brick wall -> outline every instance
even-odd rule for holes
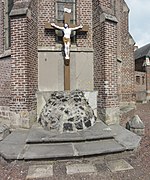
[[[117,32],[116,23],[109,21],[107,21],[100,23],[100,11],[99,13],[100,6],[98,1],[95,1],[95,3],[93,3],[93,23],[94,29],[93,27],[94,41],[94,67],[95,89],[98,90],[98,105],[101,109],[101,107],[105,107],[118,106],[117,91],[117,67],[116,54],[117,44],[116,39],[117,41],[117,37],[116,30]]]
[[[112,6],[112,0],[99,0],[101,6],[108,8],[111,8]]]
[[[0,1],[0,54],[3,53],[4,47],[4,2],[1,0]]]
[[[116,55],[117,49],[117,24],[116,20],[114,16],[112,16],[112,19],[107,19],[108,16],[104,15],[102,7],[100,2],[96,0],[94,1],[93,2],[93,35],[94,57],[94,84],[95,88],[98,92],[98,106],[100,114],[100,117],[107,123],[114,123],[118,121],[118,109],[119,105],[118,100],[117,74],[117,53]]]
[[[79,33],[81,34],[77,35],[77,46],[80,47],[84,47],[93,48],[93,39],[92,22],[92,1],[90,0],[77,0],[77,24],[87,25],[89,26],[89,30],[88,30],[87,34]]]
[[[44,0],[38,0],[38,46],[55,46],[55,32],[53,31],[45,31],[44,27],[46,22],[54,22],[55,20],[55,0],[48,1]]]
[[[128,16],[129,10],[124,0],[118,0],[120,1],[116,1],[115,6],[116,4],[115,10],[115,14],[117,18],[118,21],[117,26],[117,40],[118,38],[117,45],[117,49],[118,69],[118,86],[119,100],[120,102],[129,103],[135,102],[135,78],[134,70],[135,72],[134,53],[134,42],[132,38],[129,33],[128,24]]]
[[[134,48],[132,44],[130,47],[129,42],[128,25],[128,12],[124,12],[123,14],[122,23],[122,35],[121,33],[122,41],[121,53],[122,59],[122,75],[122,84],[121,89],[122,95],[121,101],[126,102],[134,101],[135,96],[134,95],[134,69],[135,71],[134,64],[134,56],[133,54]],[[124,25],[123,23],[124,21]]]
[[[36,102],[37,80],[37,61],[38,63],[37,54],[37,2],[36,0],[32,0],[31,3],[27,4],[21,3],[20,1],[16,4],[15,4],[13,11],[17,7],[24,8],[29,8],[28,10],[28,14],[23,14],[19,15],[13,14],[17,11],[12,12],[11,19],[11,34],[12,34],[11,38],[12,42],[11,46],[12,60],[11,66],[12,70],[11,83],[11,102],[10,109],[13,115],[12,116],[12,120],[19,116],[20,118],[17,123],[20,123],[21,126],[29,126],[30,120],[30,112],[34,110],[36,110]]]
[[[27,96],[28,98],[28,91],[27,91],[29,86],[28,85],[28,68],[27,49],[28,51],[27,44],[27,17],[22,17],[20,18],[16,16],[16,17],[11,18],[11,37],[12,39],[11,44],[12,62],[11,67],[12,65],[11,87],[12,88],[11,95],[12,99],[11,108],[12,111],[16,111],[22,109],[27,109],[27,105],[28,103],[26,99]]]
[[[28,80],[29,90],[28,88],[29,94],[29,100],[28,107],[30,111],[34,109],[36,109],[36,94],[38,87],[38,55],[37,51],[38,41],[38,31],[37,24],[38,18],[37,13],[37,6],[38,8],[37,0],[32,0],[32,1],[30,5],[31,14],[31,18],[28,18]]]

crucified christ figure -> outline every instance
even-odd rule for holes
[[[51,23],[51,27],[52,26],[63,31],[64,35],[63,37],[64,47],[65,55],[65,59],[71,59],[69,58],[70,50],[70,45],[71,41],[70,40],[71,32],[75,30],[77,30],[83,27],[82,25],[72,28],[69,28],[69,25],[67,24],[64,25],[64,27],[57,26],[55,23]]]

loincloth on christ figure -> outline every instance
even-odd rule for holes
[[[63,41],[66,45],[69,41],[70,44],[70,38],[63,37]]]

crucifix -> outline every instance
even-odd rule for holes
[[[88,30],[88,26],[81,26],[83,25],[78,26],[71,24],[70,23],[71,19],[70,12],[71,14],[71,9],[65,8],[64,9],[64,23],[63,27],[62,24],[57,24],[57,25],[54,23],[46,23],[45,25],[45,29],[53,30],[55,28],[63,31],[64,37],[63,35],[64,49],[65,54],[64,67],[64,90],[70,90],[70,47],[71,39],[70,41],[71,32],[77,30],[79,30],[83,32],[87,32]]]

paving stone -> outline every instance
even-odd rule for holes
[[[63,144],[37,144],[27,145],[26,151],[25,151],[24,155],[24,159],[30,160],[39,159],[48,159],[57,158],[62,157],[60,158],[67,157],[72,157],[74,156],[73,147],[72,149],[72,144],[68,144],[67,143]]]
[[[123,127],[119,125],[110,125],[110,128],[113,130],[111,131],[117,134],[114,137],[116,140],[117,141],[124,146],[127,150],[131,150],[135,149],[139,146],[141,139],[141,137],[137,135],[136,134],[131,132]]]
[[[80,143],[74,143],[74,149],[76,150],[76,154],[78,154],[78,156],[90,155],[103,154],[116,152],[120,152],[125,150],[126,149],[114,140],[112,139],[109,140],[105,140],[95,141]]]
[[[34,166],[29,166],[28,174],[26,178],[27,179],[42,178],[47,178],[53,176],[53,165],[32,165]]]
[[[94,165],[88,164],[70,164],[72,165],[68,165],[66,166],[67,172],[67,174],[72,175],[70,174],[84,173],[96,173],[97,171],[96,172],[96,167]]]
[[[123,171],[127,170],[134,169],[132,166],[123,159],[118,160],[108,161],[107,164],[108,168],[113,172],[119,171]]]

